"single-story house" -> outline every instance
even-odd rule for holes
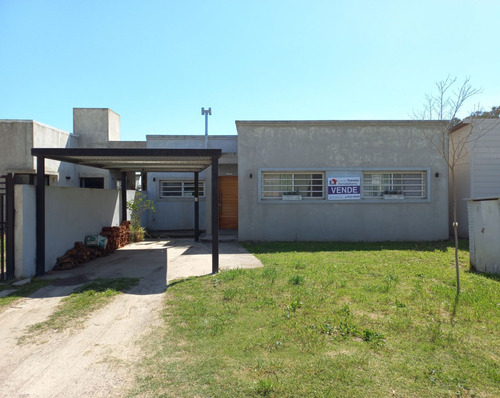
[[[448,169],[445,162],[420,132],[423,125],[427,130],[439,127],[440,122],[424,121],[236,121],[237,135],[147,135],[145,141],[120,141],[119,115],[108,109],[75,108],[73,112],[74,124],[72,134],[32,121],[0,120],[0,139],[2,143],[0,161],[0,174],[13,173],[19,184],[32,185],[37,163],[30,153],[31,147],[82,148],[139,148],[220,149],[218,206],[220,228],[236,232],[239,240],[320,241],[336,240],[342,241],[435,240],[448,239]],[[145,175],[138,170],[127,178],[127,188],[134,189],[139,186],[155,204],[156,211],[148,213],[144,227],[156,231],[193,229],[193,173],[150,172]],[[108,171],[47,160],[47,185],[63,188],[102,190],[116,190],[121,184],[120,176]],[[199,174],[201,229],[211,231],[211,184],[207,184],[210,169]],[[34,261],[28,249],[30,236],[18,225],[20,249],[16,251],[24,265]],[[69,240],[82,240],[84,236],[95,232],[89,224],[77,231],[78,222],[73,222]],[[34,193],[26,192],[30,199],[18,207],[26,215],[17,219],[27,221],[33,213],[25,203],[34,203]],[[106,223],[118,221],[115,199],[120,200],[117,194],[110,198],[106,197],[110,211],[116,216],[106,218]],[[51,261],[62,247],[54,245],[53,252],[47,258]],[[73,193],[64,197],[89,197]]]

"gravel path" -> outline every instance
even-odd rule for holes
[[[55,397],[59,398],[86,397],[123,397],[135,381],[134,365],[142,358],[140,341],[161,321],[160,316],[167,280],[211,273],[211,258],[208,245],[183,241],[152,241],[129,245],[110,256],[96,260],[74,270],[49,273],[48,278],[59,278],[50,286],[46,286],[30,297],[17,301],[7,308],[0,311],[0,398],[31,397]],[[83,326],[58,332],[47,331],[24,340],[29,326],[46,320],[54,311],[61,300],[86,281],[98,278],[115,278],[120,277],[141,278],[139,284],[128,292],[115,296],[112,302],[94,313],[84,322]],[[236,243],[221,244],[221,269],[262,267],[262,263]]]
[[[65,278],[38,291],[32,296],[14,303],[0,313],[0,397],[65,397],[122,397],[134,381],[133,365],[141,358],[139,341],[159,320],[159,315],[166,284],[165,279],[166,249],[156,244],[154,248],[130,247],[79,269],[53,274],[59,278]],[[114,297],[111,303],[91,315],[85,322],[83,327],[73,328],[59,332],[48,331],[23,341],[29,326],[45,320],[55,309],[62,298],[68,295],[85,281],[100,277],[142,277],[140,283],[128,292]]]

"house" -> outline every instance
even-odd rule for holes
[[[237,176],[238,172],[237,155],[237,135],[213,135],[208,137],[197,135],[146,135],[146,148],[153,148],[204,149],[222,149],[222,155],[219,161],[219,197],[220,229],[238,230],[237,217]],[[193,203],[194,181],[192,173],[156,173],[148,173],[146,189],[149,199],[154,200],[156,212],[148,212],[147,228],[153,231],[192,230],[194,223]],[[211,188],[206,182],[211,170],[205,170],[199,174],[200,200],[200,229],[205,230],[210,230],[211,222],[211,213],[205,209],[210,209]]]
[[[120,116],[111,110],[104,108],[73,108],[73,134],[33,120],[0,120],[0,141],[2,145],[0,151],[0,176],[12,172],[15,184],[22,184],[33,185],[36,172],[36,162],[30,151],[32,147],[43,148],[94,148],[147,147],[144,141],[125,142],[120,140]],[[46,185],[50,186],[115,189],[120,183],[120,177],[105,170],[47,160],[46,167]],[[134,188],[135,178],[132,174],[130,188]]]
[[[124,142],[120,140],[119,115],[108,109],[75,108],[72,134],[32,121],[0,121],[0,137],[2,144],[0,160],[0,174],[11,173],[17,178],[16,195],[16,269],[25,276],[33,273],[35,259],[33,250],[35,191],[33,186],[36,163],[30,152],[31,147],[82,148],[219,149],[222,154],[218,161],[218,196],[211,195],[210,168],[198,173],[130,171],[126,179],[128,189],[134,190],[139,182],[142,189],[155,204],[156,211],[148,213],[144,221],[145,227],[154,231],[192,230],[194,223],[194,178],[199,177],[199,208],[201,230],[212,231],[212,198],[218,197],[219,227],[237,234],[241,241],[330,241],[440,240],[448,238],[448,169],[446,163],[420,132],[421,127],[439,130],[440,122],[424,121],[236,121],[237,135],[194,136],[190,135],[147,135],[145,141]],[[46,191],[48,224],[46,263],[48,267],[75,241],[98,231],[103,226],[119,223],[121,177],[120,173],[50,160],[46,161],[47,186],[53,187]],[[74,214],[74,206],[83,206],[82,214]]]
[[[423,123],[427,129],[439,128],[439,122],[403,121],[238,121],[238,179],[239,221],[238,236],[240,240],[330,241],[440,240],[448,238],[448,169],[445,162],[420,132]],[[290,193],[299,200],[287,200]]]
[[[457,213],[459,238],[467,238],[469,234],[469,217],[467,207],[467,199],[476,199],[496,197],[500,197],[500,119],[466,119],[455,127],[451,134],[450,141],[450,146],[465,140],[464,151],[460,154],[455,170],[455,180],[457,196]],[[452,190],[450,186],[450,204],[453,202]],[[453,219],[451,212],[449,220]],[[452,204],[449,211],[452,212]]]
[[[238,136],[210,136],[208,142],[208,148],[221,148],[223,153],[219,163],[219,191],[220,229],[237,230],[239,240],[328,240],[351,241],[401,240],[435,240],[448,238],[448,170],[445,162],[422,135],[419,129],[423,123],[429,128],[438,128],[440,122],[387,121],[236,121]],[[152,230],[192,229],[193,221],[192,200],[193,176],[189,174],[149,173],[147,181],[148,196],[155,202],[156,212],[148,214],[147,227]],[[185,136],[147,135],[147,148],[203,148],[204,136]],[[205,190],[205,172],[200,174],[201,190],[201,228],[209,230],[210,220],[204,206],[209,206],[210,196]]]

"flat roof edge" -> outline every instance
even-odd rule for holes
[[[194,135],[178,135],[158,134],[146,134],[146,140],[151,139],[183,139],[187,140],[191,139],[196,140],[205,140],[205,135],[198,134]],[[209,140],[214,139],[237,139],[237,134],[229,135],[212,135],[208,135]]]
[[[256,126],[348,126],[371,125],[404,125],[427,124],[434,124],[436,125],[443,124],[443,121],[425,120],[424,121],[420,120],[300,120],[292,121],[294,120],[278,121],[274,120],[264,121],[266,120],[251,121],[237,120],[235,122],[237,126],[241,125]]]
[[[189,149],[167,148],[32,148],[31,152],[33,156],[49,156],[53,154],[63,154],[71,156],[138,156],[219,156],[223,153],[221,149]]]

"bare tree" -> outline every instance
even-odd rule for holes
[[[455,245],[455,262],[456,274],[457,296],[460,292],[460,280],[458,254],[458,231],[457,208],[457,192],[455,176],[457,165],[466,154],[470,145],[486,132],[478,128],[478,124],[475,119],[480,110],[468,112],[471,116],[467,119],[467,123],[462,123],[459,117],[459,113],[464,111],[464,105],[474,96],[481,93],[480,89],[473,88],[468,77],[459,85],[456,78],[449,77],[436,83],[436,92],[432,94],[427,94],[425,100],[422,111],[414,114],[415,118],[423,120],[438,120],[442,121],[441,127],[432,130],[423,128],[421,132],[437,151],[445,161],[449,169],[450,185],[452,200],[452,223]],[[457,129],[468,124],[469,128],[460,134],[453,134]]]

